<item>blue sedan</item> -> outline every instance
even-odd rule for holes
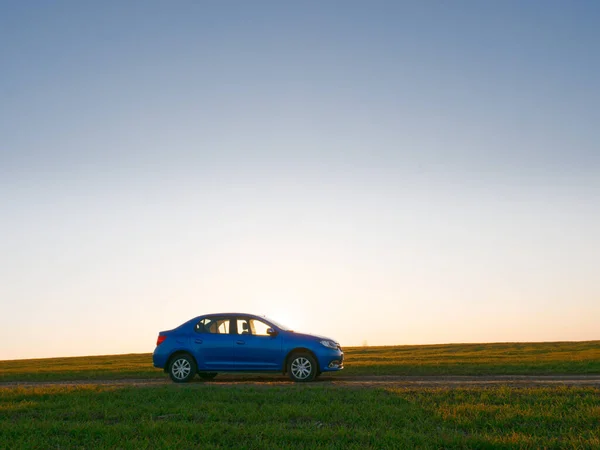
[[[153,357],[153,363],[155,367],[164,369],[174,382],[188,382],[198,373],[202,379],[212,379],[220,372],[278,372],[287,373],[293,381],[304,382],[313,380],[323,372],[336,371],[343,369],[344,355],[339,343],[332,339],[320,336],[298,333],[268,318],[245,313],[222,313],[196,317],[172,330],[160,331]]]

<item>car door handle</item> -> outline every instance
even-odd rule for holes
[[[201,344],[203,343],[202,339],[195,339],[195,343]]]
[[[239,340],[235,342],[237,343],[236,344],[240,345],[244,345],[245,343],[245,341]]]

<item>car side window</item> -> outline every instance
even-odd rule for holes
[[[229,323],[230,323],[229,319],[223,319],[217,321],[216,329],[218,334],[229,334]]]
[[[269,336],[267,331],[271,326],[259,320],[251,318],[237,318],[237,335]]]
[[[270,327],[269,325],[264,322],[261,321],[256,319],[251,319],[250,322],[250,327],[252,331],[252,334],[258,336],[268,336],[270,335],[266,332]]]
[[[249,324],[249,320],[246,318],[238,318],[237,321],[237,334],[242,335],[246,335],[251,334],[250,326]]]
[[[224,334],[229,334],[229,319],[219,318],[205,318],[198,322],[195,327],[195,331],[199,333]]]

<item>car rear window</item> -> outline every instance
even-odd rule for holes
[[[229,334],[230,327],[229,329],[230,319],[228,318],[204,318],[197,323],[195,327],[195,331],[199,333],[224,334]]]

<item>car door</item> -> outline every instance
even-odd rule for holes
[[[238,316],[235,321],[234,336],[234,357],[236,370],[255,370],[259,371],[266,370],[281,370],[282,360],[282,338],[278,335],[272,336],[266,333],[271,326],[265,322],[251,317],[243,316]]]
[[[228,317],[222,317],[215,316],[203,318],[196,324],[192,341],[195,356],[199,370],[210,370],[214,371],[225,370],[231,370],[235,368],[233,349],[233,343],[234,335],[230,333],[230,325],[231,319]]]

